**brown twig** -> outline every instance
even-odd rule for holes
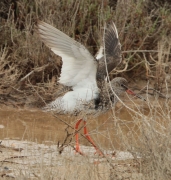
[[[48,67],[50,63],[48,63],[40,67],[34,69],[25,76],[22,78],[21,78],[20,82],[24,81],[24,80],[34,73],[37,72],[43,71],[46,67]]]

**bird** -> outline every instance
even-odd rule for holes
[[[100,154],[102,154],[93,141],[89,135],[86,126],[86,121],[83,117],[89,114],[99,114],[103,113],[111,108],[116,104],[118,100],[120,95],[126,92],[139,98],[142,98],[132,91],[133,90],[128,89],[128,82],[125,78],[121,77],[116,77],[113,79],[107,81],[108,74],[122,62],[121,49],[121,45],[119,39],[118,32],[114,22],[112,22],[104,27],[103,43],[100,48],[95,57],[91,54],[85,46],[75,40],[64,33],[58,29],[42,21],[38,21],[37,25],[37,29],[39,36],[45,45],[49,47],[56,55],[61,56],[62,60],[62,67],[59,82],[61,84],[65,87],[69,87],[70,90],[63,95],[64,96],[57,97],[57,99],[46,105],[43,109],[45,111],[54,111],[63,114],[71,114],[78,115],[82,116],[75,125],[76,136],[76,152],[82,153],[80,149],[78,138],[78,128],[80,123],[84,121],[84,132],[85,136],[88,140],[95,148]]]

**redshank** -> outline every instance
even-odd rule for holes
[[[71,87],[71,91],[67,92],[64,96],[59,97],[42,109],[49,111],[54,111],[65,114],[79,114],[82,118],[78,120],[75,126],[76,134],[76,146],[75,150],[81,153],[79,144],[78,139],[78,132],[77,132],[79,124],[83,121],[84,123],[84,132],[85,136],[88,140],[95,148],[98,152],[98,149],[88,134],[86,126],[86,122],[87,121],[83,120],[83,115],[92,114],[98,114],[103,113],[109,109],[116,104],[120,95],[125,92],[140,97],[127,88],[127,80],[121,77],[117,77],[107,83],[105,79],[110,72],[122,61],[121,54],[121,46],[119,41],[118,34],[115,24],[112,22],[105,28],[104,32],[103,45],[97,54],[95,59],[86,48],[80,43],[71,38],[59,30],[48,24],[39,20],[38,25],[38,31],[41,38],[44,43],[56,54],[62,57],[62,61],[63,63],[59,82],[65,86]]]

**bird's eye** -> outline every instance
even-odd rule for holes
[[[124,89],[128,89],[126,85],[122,84],[121,83],[121,87],[126,88]]]

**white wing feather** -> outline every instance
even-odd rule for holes
[[[97,88],[96,77],[97,67],[97,63],[87,49],[82,45],[59,30],[46,23],[42,22],[38,22],[38,29],[40,36],[45,44],[56,54],[62,57],[63,64],[60,78],[59,82],[64,85],[73,87],[73,89],[81,86],[82,87],[92,88],[93,87]]]

